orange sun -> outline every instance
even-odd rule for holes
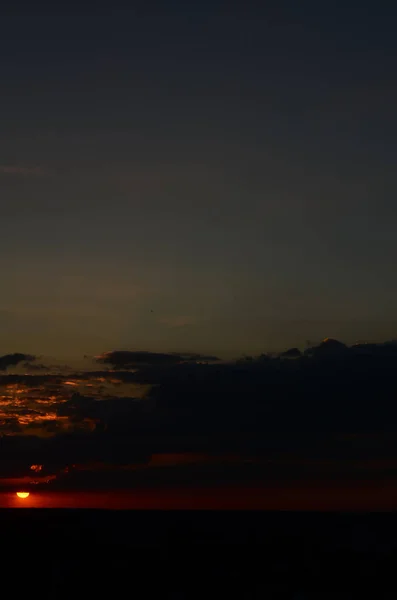
[[[19,498],[24,499],[28,498],[30,494],[28,493],[30,492],[16,492],[16,494]]]

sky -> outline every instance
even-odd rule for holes
[[[226,357],[316,343],[327,335],[348,342],[397,338],[395,265],[397,260],[396,155],[397,113],[395,7],[365,2],[358,11],[351,2],[325,4],[316,2],[224,3],[204,0],[199,3],[136,3],[135,9],[75,7],[45,3],[0,9],[0,262],[2,277],[0,300],[0,353],[24,352],[61,358],[125,348],[165,352],[209,352]]]

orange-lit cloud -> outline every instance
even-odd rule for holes
[[[42,375],[22,374],[7,374],[0,376],[0,434],[10,436],[33,435],[43,438],[52,437],[65,432],[81,431],[90,432],[96,428],[98,421],[96,414],[95,401],[116,398],[144,398],[151,385],[128,382],[124,382],[121,377],[117,377],[113,374],[91,374],[89,371],[66,377],[58,373]],[[86,404],[82,407],[71,400],[75,397],[86,397]],[[93,403],[87,414],[87,402]]]
[[[31,470],[37,473],[41,471],[43,467],[43,465],[37,465],[35,464],[30,466],[30,470]]]

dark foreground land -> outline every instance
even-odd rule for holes
[[[397,590],[393,575],[397,564],[397,515],[392,513],[330,513],[179,511],[37,510],[4,510],[0,512],[3,584],[13,597],[90,598],[148,597],[167,598],[360,598],[395,598]]]

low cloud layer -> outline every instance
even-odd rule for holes
[[[249,357],[228,363],[215,361],[215,357],[198,354],[182,354],[120,351],[104,354],[97,358],[98,363],[110,368],[87,371],[52,372],[43,370],[26,373],[7,372],[6,367],[29,363],[33,357],[23,354],[1,356],[4,371],[0,376],[0,429],[3,452],[0,458],[0,477],[37,477],[30,465],[43,465],[39,475],[50,479],[49,485],[99,485],[103,477],[113,486],[121,471],[123,485],[149,480],[141,468],[149,469],[153,477],[170,477],[169,461],[162,462],[161,456],[172,456],[180,476],[190,477],[181,455],[214,457],[205,461],[205,477],[220,477],[220,467],[208,467],[212,460],[217,464],[227,456],[233,456],[236,464],[264,463],[268,474],[282,473],[285,456],[295,457],[297,467],[288,462],[290,473],[311,461],[361,461],[361,465],[371,458],[389,472],[388,461],[397,456],[397,406],[395,400],[397,361],[397,345],[393,342],[381,344],[360,344],[348,347],[332,339],[302,353],[292,349],[278,356]],[[197,477],[204,477],[204,472],[197,466]],[[246,474],[252,467],[243,467]]]
[[[96,359],[98,363],[103,364],[110,365],[116,368],[138,368],[143,366],[172,365],[188,361],[215,361],[219,360],[217,357],[192,353],[179,354],[169,353],[161,353],[142,351],[111,351],[103,354]]]

